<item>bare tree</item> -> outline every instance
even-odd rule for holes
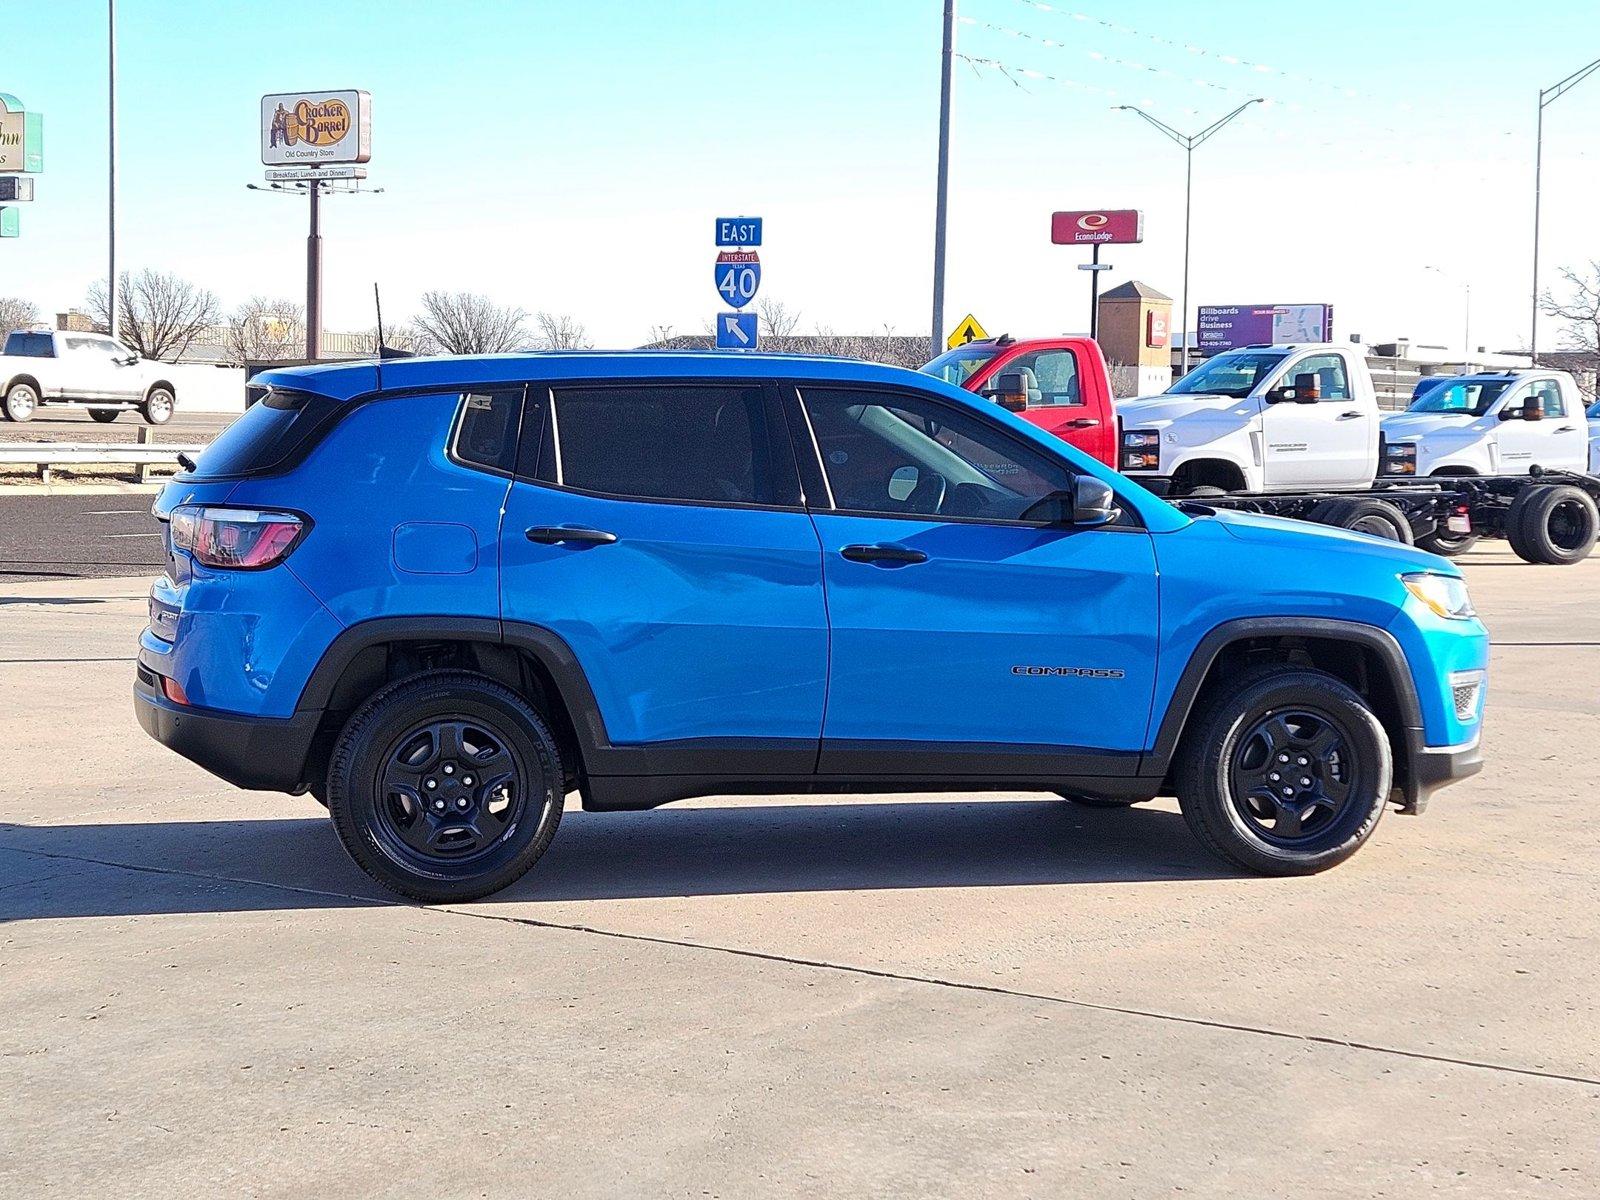
[[[650,325],[648,346],[661,346],[671,341],[674,336],[674,326],[669,323],[659,323]]]
[[[537,344],[541,350],[568,350],[593,348],[584,325],[569,314],[554,314],[541,310],[534,318],[538,333]]]
[[[14,330],[27,328],[39,324],[42,315],[36,305],[23,299],[14,297],[0,297],[0,337]]]
[[[1110,362],[1107,367],[1112,387],[1113,399],[1126,399],[1138,396],[1140,391],[1140,379],[1139,370],[1136,365],[1120,362]]]
[[[305,342],[304,307],[290,300],[272,300],[257,296],[240,305],[229,318],[227,329],[227,347],[230,357],[236,362],[257,361],[276,361],[297,358],[303,353]]]
[[[201,333],[218,323],[219,309],[215,294],[175,275],[146,268],[133,275],[123,272],[118,281],[120,328],[114,335],[145,358],[175,362]],[[97,329],[105,333],[110,327],[105,283],[97,282],[89,288],[87,302]]]
[[[498,305],[482,295],[460,292],[427,291],[421,298],[422,312],[412,320],[419,352],[461,354],[505,353],[523,346],[529,340],[525,325],[528,315],[524,309]]]
[[[765,338],[778,338],[789,337],[795,334],[800,323],[801,315],[797,310],[792,310],[780,300],[769,296],[764,298],[758,302],[756,308],[760,324],[760,337]]]
[[[1561,275],[1571,289],[1565,297],[1558,300],[1547,290],[1541,298],[1540,308],[1543,313],[1564,322],[1565,346],[1583,355],[1588,369],[1600,369],[1600,260],[1591,260],[1586,275],[1573,268],[1562,268]]]

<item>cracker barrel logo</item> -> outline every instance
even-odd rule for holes
[[[343,140],[352,127],[352,115],[347,104],[342,100],[330,98],[321,100],[300,99],[291,110],[280,103],[273,114],[269,142],[271,147],[305,145],[316,147],[331,147]]]

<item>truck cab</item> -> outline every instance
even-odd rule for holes
[[[1084,336],[1019,340],[1004,336],[962,344],[921,367],[922,372],[995,401],[1038,427],[1085,451],[1101,462],[1116,467],[1116,426],[1109,372],[1097,342]]]
[[[1382,474],[1393,477],[1461,476],[1526,474],[1534,465],[1546,470],[1585,471],[1589,466],[1588,432],[1581,393],[1572,377],[1565,372],[1535,369],[1447,377],[1425,389],[1420,385],[1408,410],[1382,418],[1384,445]]]
[[[1117,406],[1121,427],[1118,468],[1158,492],[1179,495],[1201,490],[1256,493],[1272,490],[1356,490],[1370,486],[1379,465],[1379,416],[1375,391],[1364,359],[1357,348],[1336,343],[1249,346],[1210,358],[1158,396],[1137,399]]]

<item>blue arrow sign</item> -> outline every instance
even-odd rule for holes
[[[753,250],[725,250],[719,253],[714,272],[716,288],[728,305],[735,308],[742,308],[753,300],[758,290],[761,276],[761,266],[757,252]]]
[[[750,312],[718,313],[716,321],[716,347],[720,349],[756,349],[758,340],[757,314]]]

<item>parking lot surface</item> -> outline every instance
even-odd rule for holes
[[[1465,560],[1474,596],[1495,639],[1483,774],[1441,793],[1420,820],[1386,815],[1371,843],[1344,867],[1304,880],[1242,877],[1202,853],[1169,800],[1121,812],[1082,810],[1042,795],[708,799],[637,814],[568,813],[546,859],[506,893],[473,905],[421,908],[393,904],[348,861],[314,800],[236,791],[151,742],[134,724],[128,695],[145,581],[124,578],[0,582],[0,713],[11,783],[0,795],[0,1195],[356,1195],[1593,1196],[1600,1188],[1600,824],[1590,818],[1600,774],[1600,559],[1571,568],[1531,567],[1492,542]]]

